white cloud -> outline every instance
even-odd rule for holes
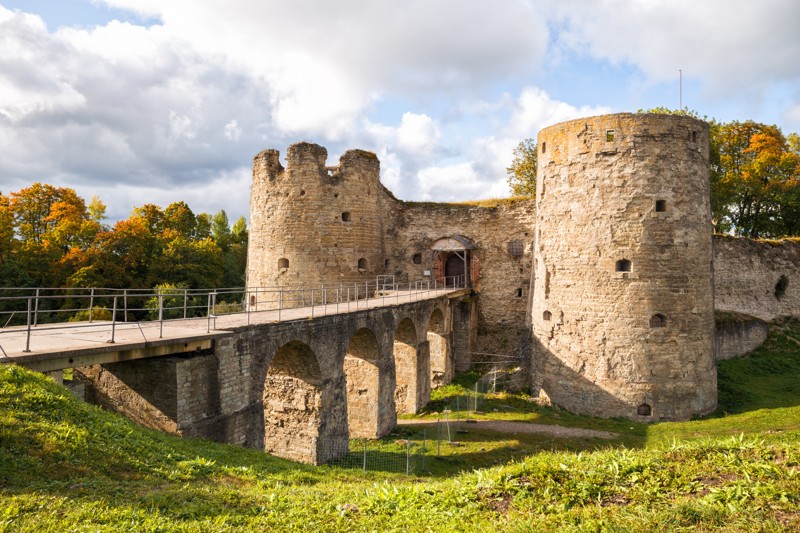
[[[781,0],[742,1],[720,0],[652,0],[645,2],[637,0],[609,0],[602,2],[587,2],[580,0],[546,0],[546,9],[566,27],[559,37],[562,44],[583,54],[606,59],[614,63],[627,62],[637,67],[653,82],[675,80],[678,69],[683,69],[685,76],[704,81],[712,91],[731,93],[734,89],[747,91],[760,90],[779,80],[797,80],[800,76],[800,41],[797,37],[797,22],[800,18],[800,3]]]

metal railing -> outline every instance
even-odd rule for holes
[[[454,276],[440,280],[424,280],[398,285],[391,276],[381,276],[373,282],[326,284],[313,287],[255,287],[200,289],[173,288],[141,289],[94,288],[0,288],[0,334],[26,332],[24,352],[31,352],[31,338],[34,333],[72,328],[107,328],[110,335],[109,343],[116,343],[117,328],[121,325],[137,325],[142,336],[147,340],[142,326],[158,326],[158,338],[163,338],[164,323],[205,320],[206,333],[217,329],[217,317],[238,316],[249,326],[254,316],[266,315],[267,321],[295,320],[349,312],[425,299],[436,293],[466,288],[466,276]],[[304,313],[288,312],[296,309],[307,309]]]

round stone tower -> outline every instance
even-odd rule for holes
[[[308,143],[298,143],[287,148],[286,169],[280,163],[278,150],[265,150],[255,156],[250,206],[250,228],[247,270],[247,284],[251,287],[311,288],[340,283],[361,283],[372,280],[383,271],[383,230],[378,204],[379,180],[379,161],[373,153],[354,149],[345,153],[336,167],[326,167],[327,150],[323,147]]]
[[[686,116],[626,113],[574,120],[546,128],[539,132],[533,291],[531,313],[534,352],[533,385],[540,395],[574,412],[602,416],[621,416],[640,420],[684,419],[713,410],[717,403],[717,378],[713,352],[714,332],[712,244],[707,123]]]

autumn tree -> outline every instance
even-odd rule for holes
[[[508,176],[507,181],[513,196],[535,196],[536,192],[537,158],[537,142],[535,138],[527,138],[519,143],[513,150],[513,157],[511,165],[506,169]]]

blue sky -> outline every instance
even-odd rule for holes
[[[349,147],[376,151],[381,161],[383,182],[401,199],[453,201],[508,195],[505,171],[516,143],[552,123],[582,116],[679,104],[679,68],[683,71],[683,105],[720,120],[751,119],[781,126],[785,133],[800,131],[800,39],[794,25],[800,18],[800,3],[783,1],[693,0],[341,0],[257,1],[253,0],[0,0],[0,191],[7,193],[40,181],[74,188],[87,199],[97,194],[108,206],[109,220],[125,218],[133,207],[149,202],[161,205],[184,199],[196,212],[226,210],[232,219],[248,213],[251,157],[263,148],[285,148],[304,139],[327,147],[330,165]]]

